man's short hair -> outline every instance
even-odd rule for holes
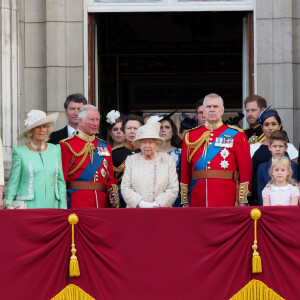
[[[204,106],[203,105],[204,98],[202,98],[197,101],[195,106],[196,112],[196,114],[198,109],[200,106]]]
[[[83,122],[86,118],[87,112],[89,110],[93,110],[98,112],[100,118],[100,114],[98,110],[95,106],[90,104],[85,104],[87,105],[83,105],[80,109],[78,114],[78,118],[82,120]]]
[[[64,103],[64,107],[66,111],[67,110],[68,106],[71,101],[78,103],[83,103],[83,105],[86,105],[87,103],[87,101],[85,97],[83,97],[85,96],[79,93],[75,93],[77,94],[72,94],[67,97]]]
[[[286,132],[281,130],[277,130],[279,131],[276,131],[271,134],[269,143],[270,145],[275,141],[282,141],[285,145],[286,146],[288,142],[288,138]]]
[[[245,99],[244,104],[244,105],[246,109],[246,104],[248,104],[248,103],[256,101],[257,103],[257,105],[260,109],[265,108],[267,107],[267,103],[266,99],[261,96],[254,94],[249,96]]]
[[[219,98],[220,104],[222,106],[224,106],[224,102],[222,98],[222,97],[215,93],[211,93],[211,94],[206,95],[203,101],[203,105],[205,106],[206,99],[211,98]]]

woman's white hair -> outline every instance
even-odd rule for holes
[[[224,102],[222,98],[218,94],[212,93],[207,95],[206,95],[203,101],[203,105],[205,108],[206,104],[206,100],[209,99],[214,98],[218,98],[220,102],[220,105],[221,107],[224,106]]]
[[[89,110],[93,110],[98,112],[98,113],[100,117],[100,114],[98,110],[95,106],[90,104],[85,104],[87,105],[83,105],[80,109],[78,114],[78,118],[82,120],[83,122],[86,118],[88,109]]]

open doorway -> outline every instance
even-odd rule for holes
[[[93,18],[97,29],[95,33],[98,79],[98,103],[103,117],[110,109],[118,109],[125,114],[130,113],[159,112],[175,110],[188,112],[194,110],[194,106],[197,100],[212,92],[220,94],[224,98],[226,109],[233,111],[242,110],[243,88],[243,19],[248,17],[249,12],[144,12],[142,13],[96,13]]]

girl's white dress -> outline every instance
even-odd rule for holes
[[[262,192],[262,196],[270,199],[270,204],[271,206],[278,205],[291,205],[291,199],[296,196],[299,197],[299,187],[289,184],[283,187],[279,187],[275,186],[272,183],[264,188]]]

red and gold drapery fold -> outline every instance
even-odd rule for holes
[[[228,300],[242,290],[253,279],[259,281],[281,298],[291,300],[298,299],[300,294],[300,286],[297,282],[300,266],[299,220],[300,207],[261,207],[262,216],[257,223],[258,252],[263,266],[262,273],[252,274],[252,265],[254,230],[254,222],[250,215],[251,207],[238,207],[234,208],[199,208],[119,209],[43,210],[0,210],[0,263],[1,299],[52,299],[71,284],[75,285],[92,298],[97,299],[209,299]],[[70,247],[72,243],[71,227],[67,220],[70,213],[76,213],[80,220],[75,227],[76,255],[80,265],[80,277],[69,277]]]

